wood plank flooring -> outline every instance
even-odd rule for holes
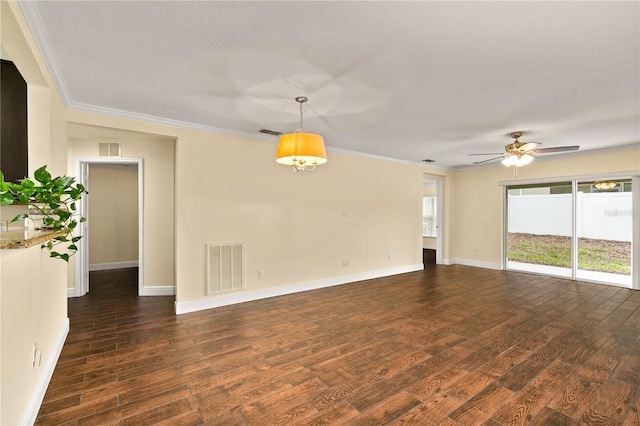
[[[70,331],[37,419],[39,425],[385,425],[640,425],[640,291],[531,275],[461,266],[436,266],[427,270],[177,316],[173,312],[173,297],[136,297],[136,269],[91,272],[91,294],[69,301]]]

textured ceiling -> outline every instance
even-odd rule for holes
[[[20,3],[69,108],[174,121],[268,138],[257,132],[263,128],[289,133],[299,127],[299,109],[294,97],[306,95],[304,131],[322,134],[328,147],[411,161],[433,159],[441,167],[462,167],[480,159],[468,153],[502,152],[511,131],[525,131],[521,140],[542,142],[541,148],[565,145],[581,145],[580,151],[640,144],[640,2],[309,2],[267,2],[40,1]]]

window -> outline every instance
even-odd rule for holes
[[[507,269],[540,273],[596,282],[602,282],[632,288],[633,193],[632,180],[618,178],[606,181],[580,180],[561,182],[514,185],[506,185],[506,209],[505,264]]]
[[[423,237],[436,237],[437,221],[436,196],[424,196],[423,199]]]

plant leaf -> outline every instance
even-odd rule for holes
[[[20,214],[16,216],[11,220],[11,222],[15,222],[19,220],[28,218],[28,215],[26,214]]]
[[[49,182],[51,181],[51,177],[50,173],[46,170],[46,164],[35,171],[34,176],[37,181],[44,184]]]

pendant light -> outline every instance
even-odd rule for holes
[[[313,171],[317,165],[327,163],[326,153],[322,136],[315,134],[303,132],[303,112],[302,107],[303,103],[307,102],[308,98],[302,96],[294,98],[300,105],[300,128],[292,133],[284,134],[280,136],[276,157],[276,162],[280,164],[292,166],[294,171],[298,172],[309,171]]]

